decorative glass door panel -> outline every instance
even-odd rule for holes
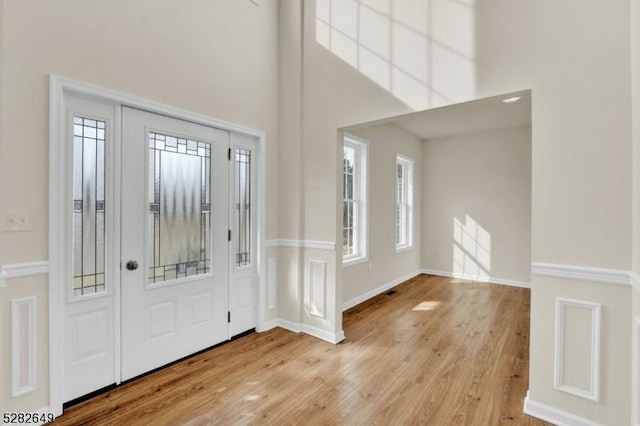
[[[252,172],[251,168],[252,150],[241,148],[235,148],[235,203],[234,221],[237,228],[235,246],[235,263],[236,267],[245,267],[251,265],[251,256],[252,252],[251,248],[252,238],[251,209],[251,201],[252,183],[251,178]]]
[[[149,277],[149,283],[159,283],[204,274],[210,272],[210,215],[211,144],[207,143],[150,132],[149,137],[149,244],[147,251]]]
[[[73,120],[73,297],[105,292],[105,172],[106,158],[105,154],[106,132],[106,122],[77,116]]]

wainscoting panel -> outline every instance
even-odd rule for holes
[[[306,307],[310,315],[313,316],[324,319],[326,315],[326,292],[327,278],[326,276],[327,262],[319,260],[309,260],[308,267],[308,277],[306,281],[305,302]]]
[[[276,309],[277,291],[277,257],[269,257],[268,261],[267,270],[268,281],[267,282],[267,297],[268,309],[272,310]]]
[[[601,305],[589,302],[560,298],[556,298],[554,380],[554,388],[579,397],[598,402],[600,386],[600,339]],[[588,352],[585,353],[583,348],[588,348]]]
[[[37,385],[36,382],[36,360],[37,356],[36,339],[36,317],[37,301],[35,296],[21,299],[15,299],[11,301],[11,396],[16,397],[35,390]]]

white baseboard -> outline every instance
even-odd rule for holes
[[[467,280],[474,281],[518,287],[526,288],[530,288],[530,283],[528,282],[515,280],[505,279],[493,277],[480,277],[476,275],[463,274],[455,273],[449,271],[445,271],[428,269],[422,269],[420,273],[426,274],[447,277]]]
[[[302,329],[301,325],[299,323],[295,323],[287,320],[282,319],[278,319],[277,321],[279,327],[295,333],[299,333],[303,330]]]
[[[262,324],[259,330],[256,331],[260,332],[265,332],[277,327],[278,327],[278,319],[272,319],[274,320],[267,321],[263,323]]]
[[[344,330],[337,333],[332,333],[307,324],[301,324],[282,319],[276,319],[265,323],[263,331],[266,331],[276,327],[279,327],[295,333],[304,333],[316,338],[334,344],[338,343],[345,339]]]
[[[529,393],[528,391],[524,401],[524,413],[559,426],[600,426],[600,424],[565,411],[556,408],[539,402],[534,401],[529,398]]]
[[[390,289],[404,282],[421,274],[422,272],[421,270],[417,270],[397,279],[382,285],[361,295],[347,301],[343,302],[342,307],[342,311],[345,311],[353,307]]]
[[[333,333],[311,326],[307,324],[302,324],[302,332],[309,335],[333,344],[336,344],[340,342],[345,339],[344,333],[342,330],[338,333]]]

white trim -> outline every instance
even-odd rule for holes
[[[314,240],[281,239],[266,240],[266,247],[272,248],[277,247],[303,248],[316,249],[331,251],[335,251],[336,246],[334,242]]]
[[[277,248],[279,245],[279,240],[275,239],[270,239],[272,240],[266,240],[265,243],[265,248]]]
[[[601,304],[557,297],[556,302],[554,362],[554,389],[568,393],[592,401],[599,402],[600,380],[600,340],[601,318]],[[564,355],[564,342],[565,328],[564,323],[565,319],[564,310],[565,306],[569,306],[577,308],[586,309],[591,312],[591,317],[590,380],[590,384],[589,389],[582,389],[563,383]]]
[[[333,344],[337,344],[345,339],[344,331],[342,330],[337,333],[332,333],[307,324],[301,324],[282,319],[275,319],[266,323],[267,327],[261,331],[266,331],[278,327],[297,334],[304,333],[319,339]]]
[[[37,364],[37,338],[36,334],[37,318],[36,314],[37,310],[37,300],[35,296],[19,299],[15,299],[11,301],[11,396],[14,398],[36,390],[37,386],[37,374],[36,370]],[[26,305],[27,313],[26,324],[22,323],[22,319],[20,313],[21,305]],[[25,343],[27,346],[27,356],[26,365],[23,365],[23,356],[21,349]],[[22,385],[20,382],[24,370],[26,370],[27,383]],[[26,327],[26,335],[27,343],[22,341],[23,333],[23,327]]]
[[[292,332],[296,333],[300,333],[302,330],[301,324],[282,319],[278,319],[277,322],[279,327]]]
[[[10,264],[6,264],[0,268],[0,281],[3,279],[6,280],[14,278],[42,275],[49,273],[49,261],[38,261],[36,262],[30,262]],[[0,282],[0,288],[2,287],[2,283]]]
[[[616,285],[626,286],[630,285],[630,272],[625,270],[603,268],[549,263],[537,262],[532,262],[532,274],[534,275],[577,280]]]
[[[277,259],[274,255],[268,258],[267,271],[267,309],[272,310],[276,309],[277,305]]]
[[[342,264],[343,267],[348,267],[368,262],[370,258],[366,257],[357,257],[359,258],[354,258],[347,260],[343,259]]]
[[[327,262],[323,260],[311,259],[308,262],[307,275],[305,282],[305,306],[309,315],[314,316],[318,318],[325,319],[326,315],[327,272]]]
[[[636,290],[634,291],[640,292],[640,275],[633,271],[629,271],[630,281],[630,285]]]
[[[6,288],[7,275],[0,267],[0,290]]]
[[[265,332],[271,330],[279,326],[279,321],[277,318],[272,320],[266,321],[262,323],[262,327],[257,331],[259,332]]]
[[[399,244],[395,242],[395,253],[399,253],[413,248],[414,244],[414,213],[413,209],[414,189],[414,161],[412,157],[396,152],[395,158],[393,178],[395,199],[394,200],[394,210],[397,209],[398,204],[397,177],[397,169],[398,165],[402,165],[405,169],[403,178],[404,184],[404,195],[406,207],[405,227],[406,241]],[[397,225],[396,216],[394,213],[394,234]],[[395,233],[394,235],[394,243],[395,241]]]
[[[52,74],[51,77],[51,82],[64,92],[77,94],[92,97],[123,105],[137,108],[200,124],[225,130],[261,138],[265,138],[265,132],[211,117],[150,100],[123,93],[118,91],[107,89],[90,84],[76,81]]]
[[[330,343],[335,344],[339,343],[345,339],[344,333],[342,330],[338,333],[332,333],[312,326],[308,324],[302,324],[301,329],[302,332],[311,336]]]
[[[505,279],[493,277],[483,277],[475,275],[465,274],[460,274],[447,271],[436,270],[428,269],[422,269],[421,272],[425,274],[440,276],[473,281],[481,282],[485,282],[494,284],[504,285],[525,288],[530,288],[531,286],[529,282],[515,280],[509,279]]]
[[[528,391],[524,401],[523,413],[554,424],[560,426],[601,426],[600,424],[565,411],[556,408],[530,399]]]
[[[357,210],[357,214],[354,218],[357,231],[357,239],[354,243],[357,252],[349,256],[343,256],[343,264],[347,264],[351,262],[358,263],[368,260],[369,248],[369,230],[370,210],[369,206],[370,194],[370,175],[369,142],[365,139],[344,132],[343,137],[342,152],[346,146],[354,151],[353,192],[351,200],[358,206]],[[344,170],[341,166],[341,182],[344,183]],[[339,206],[342,208],[345,200],[342,195]],[[340,194],[344,195],[344,189],[341,184]],[[342,235],[344,231],[344,223],[341,222]],[[344,217],[341,213],[340,218]]]
[[[393,280],[367,292],[361,295],[351,299],[342,303],[342,310],[343,312],[380,294],[385,292],[394,287],[423,273],[420,269]]]

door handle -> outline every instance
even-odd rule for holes
[[[131,271],[136,270],[138,267],[138,262],[135,260],[131,260],[126,263],[126,268]]]

